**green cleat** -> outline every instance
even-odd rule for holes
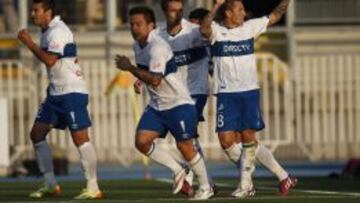
[[[104,195],[103,194],[100,190],[96,191],[92,191],[87,189],[83,189],[81,193],[77,196],[73,198],[76,199],[80,200],[91,199],[102,199]]]
[[[29,194],[29,197],[33,198],[37,198],[52,197],[60,196],[62,192],[60,186],[58,185],[54,187],[56,188],[50,188],[47,186],[45,186],[41,188],[36,191]]]

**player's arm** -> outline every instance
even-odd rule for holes
[[[18,38],[24,45],[28,47],[31,52],[42,62],[48,67],[52,67],[56,62],[58,59],[58,55],[48,52],[43,50],[38,46],[36,44],[31,37],[31,36],[27,30],[26,29],[22,29],[18,34]]]
[[[150,85],[155,87],[159,85],[160,85],[162,79],[162,75],[158,74],[152,73],[146,70],[135,67],[137,66],[132,65],[129,59],[125,56],[120,55],[116,55],[115,61],[116,63],[116,67],[121,70],[130,72],[131,73],[136,77],[146,83]]]
[[[212,30],[211,25],[215,17],[218,10],[221,6],[223,3],[224,5],[225,0],[217,0],[216,3],[213,8],[208,15],[204,17],[200,24],[200,31],[204,38],[210,39],[212,34]]]
[[[281,0],[281,1],[277,7],[270,13],[269,17],[269,21],[268,26],[274,25],[275,24],[280,20],[287,10],[288,6],[290,2],[290,0]]]

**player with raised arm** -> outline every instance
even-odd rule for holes
[[[258,80],[254,50],[254,40],[261,34],[265,32],[267,27],[272,25],[279,21],[286,11],[290,0],[282,0],[279,4],[270,14],[271,15],[245,21],[246,12],[242,0],[217,0],[215,6],[206,18],[201,23],[200,30],[204,37],[208,38],[212,45],[212,53],[214,65],[215,89],[215,93],[217,97],[217,130],[219,139],[222,147],[230,159],[235,163],[241,162],[241,180],[238,187],[231,195],[241,198],[251,196],[255,194],[255,192],[252,181],[252,174],[255,169],[255,160],[256,158],[278,176],[280,182],[279,194],[283,195],[287,195],[290,188],[295,186],[297,179],[289,176],[288,174],[277,162],[270,151],[256,141],[256,132],[262,130],[265,126],[262,119],[260,108],[260,88]],[[223,19],[221,25],[212,21],[219,10]],[[242,145],[237,144],[237,138],[241,137]]]
[[[78,63],[77,56],[77,50],[72,32],[60,18],[60,16],[55,16],[54,9],[55,5],[53,0],[33,0],[31,16],[35,25],[39,26],[42,30],[40,41],[40,47],[35,43],[26,29],[22,29],[18,34],[18,38],[41,62],[45,64],[50,84],[47,90],[47,96],[40,108],[30,134],[31,140],[34,146],[39,167],[45,179],[45,186],[29,195],[33,198],[43,198],[49,196],[57,196],[61,194],[61,190],[55,178],[54,173],[51,151],[50,147],[46,140],[46,136],[53,128],[62,129],[69,128],[74,143],[78,149],[81,161],[87,181],[87,187],[74,199],[99,199],[103,197],[103,193],[99,190],[96,171],[97,163],[96,154],[93,146],[89,140],[88,128],[92,125],[87,111],[88,97],[88,93],[81,69]]]
[[[209,183],[208,176],[204,160],[200,154],[195,148],[192,142],[196,129],[196,112],[194,104],[186,87],[183,82],[172,52],[170,46],[159,36],[155,30],[156,25],[153,11],[146,7],[136,7],[130,10],[130,25],[132,35],[135,41],[134,47],[136,66],[132,65],[129,59],[125,56],[118,55],[115,60],[117,68],[131,73],[140,80],[145,83],[150,96],[150,101],[141,118],[138,125],[135,140],[136,148],[142,153],[146,155],[155,161],[169,168],[174,174],[174,180],[173,193],[175,194],[179,192],[183,186],[186,174],[185,169],[171,156],[170,152],[155,145],[154,140],[165,136],[169,130],[176,140],[177,147],[181,153],[188,162],[198,179],[200,185],[193,198],[195,200],[206,200],[214,195],[212,188]]]

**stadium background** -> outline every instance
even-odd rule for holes
[[[256,45],[258,67],[262,90],[262,108],[267,128],[259,137],[274,153],[279,160],[300,175],[324,175],[333,170],[340,173],[347,161],[360,156],[360,0],[296,0],[290,5],[287,15],[280,23],[258,39]],[[158,1],[154,0],[103,0],[57,0],[59,13],[74,31],[79,48],[79,55],[88,83],[91,95],[89,108],[94,125],[90,132],[97,151],[99,161],[104,170],[115,167],[113,174],[129,174],[128,167],[135,167],[135,171],[142,171],[142,164],[148,162],[134,149],[133,138],[136,121],[147,100],[147,95],[135,96],[131,88],[133,78],[126,74],[118,72],[114,67],[113,59],[115,54],[120,53],[133,57],[131,46],[132,42],[126,16],[128,9],[136,5],[145,4],[155,9],[159,22],[164,20]],[[24,160],[32,160],[34,155],[28,135],[38,106],[45,94],[47,81],[44,69],[28,50],[17,42],[15,32],[22,27],[28,27],[37,40],[39,30],[32,25],[28,17],[31,1],[23,0],[0,0],[0,140],[0,170],[3,175],[11,174],[22,166]],[[211,97],[205,110],[207,121],[200,126],[201,141],[208,161],[217,163],[211,167],[216,171],[223,170],[222,166],[230,165],[220,148],[214,130],[215,118],[214,98]],[[54,131],[48,138],[52,145],[55,157],[68,160],[72,163],[78,161],[77,151],[67,133]],[[277,4],[279,0],[245,0],[246,7],[255,17],[265,15]],[[187,0],[186,4],[185,17],[192,8],[200,7],[211,8],[213,2],[209,0]],[[173,144],[173,140],[169,138],[160,142],[166,148],[168,143]],[[157,166],[150,164],[150,170],[156,174]],[[79,165],[72,165],[71,171],[77,173]],[[259,169],[257,176],[268,174]],[[132,178],[139,178],[139,174],[133,174]],[[311,167],[312,171],[300,171]],[[225,174],[234,175],[234,171]],[[354,170],[360,170],[358,165]]]

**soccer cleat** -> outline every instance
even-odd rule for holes
[[[214,192],[212,188],[210,187],[207,189],[203,189],[201,188],[197,190],[193,198],[190,198],[190,200],[197,201],[202,200],[206,200],[212,197],[213,195],[214,197]]]
[[[186,169],[187,173],[185,177],[184,183],[180,191],[183,194],[189,197],[193,196],[194,195],[194,191],[192,186],[193,182],[194,174],[191,170],[187,170]]]
[[[186,173],[185,169],[182,170],[175,175],[174,176],[174,181],[172,189],[173,194],[177,194],[182,188],[185,181]]]
[[[279,186],[279,190],[278,195],[283,196],[284,196],[288,195],[291,188],[295,187],[298,181],[296,177],[288,176],[287,178],[281,181],[280,180]]]
[[[87,189],[83,189],[81,193],[78,195],[74,197],[74,199],[81,200],[98,199],[102,199],[104,196],[102,192],[100,190],[96,191],[92,191]]]
[[[182,187],[180,191],[181,193],[189,197],[192,197],[194,194],[194,190],[192,186],[186,181],[188,180],[184,180],[183,186]]]
[[[60,196],[62,192],[60,186],[58,185],[54,187],[56,188],[51,188],[47,186],[45,186],[41,188],[36,191],[29,194],[29,197],[33,198],[37,198],[52,197]]]
[[[232,194],[233,197],[240,198],[245,198],[254,196],[256,192],[255,188],[252,186],[251,185],[250,189],[243,189],[240,187],[237,188]]]

